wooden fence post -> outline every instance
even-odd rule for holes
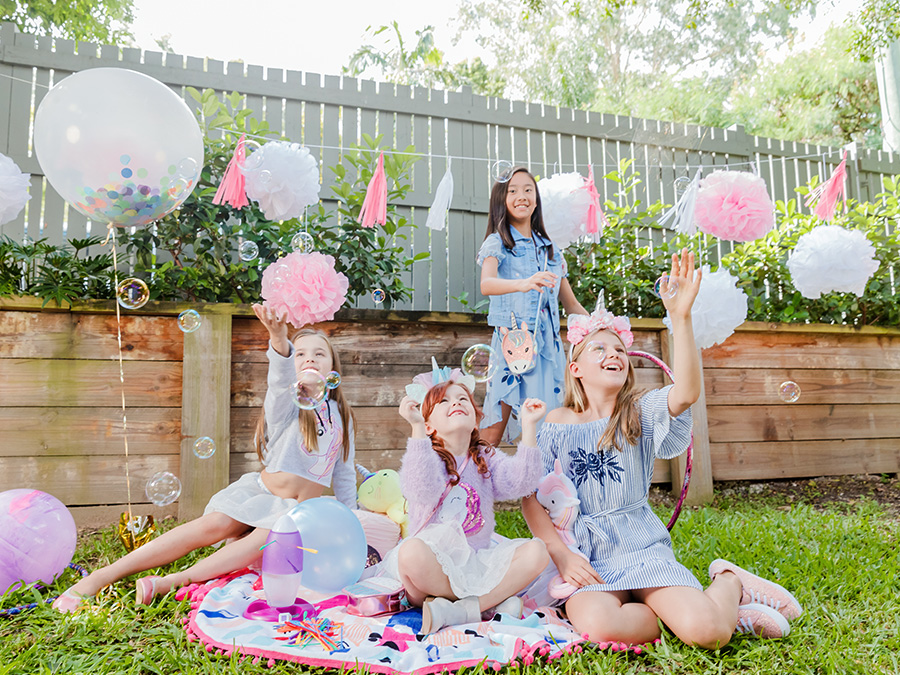
[[[229,483],[232,315],[228,314],[203,314],[201,326],[194,332],[184,334],[184,355],[182,377],[182,416],[180,477],[183,489],[179,502],[178,518],[183,521],[199,517],[213,494]],[[203,435],[212,438],[217,449],[210,458],[200,459],[194,453],[194,442]]]
[[[694,441],[692,455],[692,471],[690,485],[684,504],[691,505],[703,504],[712,501],[714,495],[710,453],[708,422],[706,404],[705,387],[703,381],[703,370],[702,353],[698,353],[701,371],[701,391],[699,399],[692,407]],[[686,465],[686,455],[683,454],[671,460],[670,465],[673,494],[679,495],[683,482]],[[674,343],[667,329],[660,333],[661,354],[666,355],[666,361],[671,367],[674,363]]]

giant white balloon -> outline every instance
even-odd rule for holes
[[[93,220],[123,227],[148,225],[175,210],[194,189],[203,166],[203,137],[194,115],[182,99],[166,86],[152,77],[123,68],[97,68],[78,72],[62,80],[47,93],[37,110],[34,125],[34,144],[39,163],[51,184],[69,204]]]

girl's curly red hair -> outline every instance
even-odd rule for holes
[[[471,392],[464,386],[458,385],[465,391],[475,411],[476,419],[476,424],[471,436],[467,452],[472,462],[476,465],[478,472],[489,478],[490,472],[485,457],[493,453],[493,448],[479,438],[479,425],[484,415],[474,399]],[[433,448],[444,462],[451,485],[457,485],[460,479],[455,458],[450,451],[445,448],[442,440],[437,435],[435,431],[429,435]],[[453,382],[445,382],[433,387],[427,392],[421,407],[422,414],[427,423],[434,408],[443,398],[446,392]]]

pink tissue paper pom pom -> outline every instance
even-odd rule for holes
[[[263,273],[262,284],[262,296],[266,305],[280,315],[285,315],[290,323],[297,327],[333,319],[335,313],[344,303],[349,285],[346,276],[334,270],[334,257],[318,253],[306,253],[294,252],[268,266]]]
[[[760,238],[773,228],[775,223],[774,204],[769,196],[765,182],[761,177],[746,172],[726,171],[716,171],[701,181],[694,212],[694,221],[700,230],[724,240],[747,242]]]

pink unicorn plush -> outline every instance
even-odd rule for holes
[[[528,329],[527,323],[522,323],[519,327],[513,314],[512,318],[513,330],[503,327],[499,329],[502,336],[501,350],[511,372],[518,375],[527,372],[534,367],[534,347],[533,338]]]
[[[577,547],[573,531],[576,518],[579,512],[580,501],[574,484],[563,472],[559,459],[555,459],[553,471],[542,478],[538,485],[536,499],[547,511],[562,541],[574,552],[587,558]],[[574,593],[577,588],[567,583],[557,574],[548,582],[548,592],[552,598],[566,599]]]

